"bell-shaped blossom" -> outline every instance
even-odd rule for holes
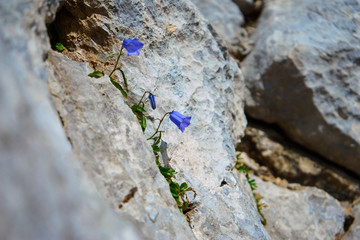
[[[149,98],[148,96],[152,109],[155,110],[156,108],[155,96],[153,94],[149,93]]]
[[[145,45],[141,42],[137,40],[139,39],[135,38],[133,39],[124,39],[123,42],[123,46],[127,51],[128,56],[134,55],[138,56],[140,53],[140,49]]]
[[[190,124],[191,116],[185,116],[180,113],[176,111],[174,111],[170,113],[170,119],[174,124],[178,126],[179,129],[183,132],[184,132],[185,128],[189,126]]]

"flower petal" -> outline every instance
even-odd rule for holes
[[[135,38],[133,39],[124,39],[123,42],[123,46],[127,51],[128,56],[134,55],[138,56],[140,53],[140,49],[145,45],[141,42],[137,40],[139,39]]]
[[[184,132],[185,128],[190,125],[191,116],[185,116],[178,112],[174,111],[170,113],[170,120],[175,123],[174,124],[178,126],[179,129],[183,132]]]

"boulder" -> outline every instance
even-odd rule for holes
[[[49,88],[73,150],[98,190],[118,213],[126,215],[140,225],[142,231],[151,238],[192,239],[194,234],[197,239],[269,239],[255,208],[248,198],[248,189],[239,182],[231,171],[236,161],[234,143],[242,136],[246,122],[242,106],[243,91],[244,85],[241,72],[217,36],[212,26],[207,23],[191,2],[184,0],[173,1],[169,4],[162,1],[134,1],[125,2],[109,1],[66,1],[58,10],[57,16],[49,28],[51,42],[61,41],[67,49],[61,54],[50,51],[48,59]],[[184,227],[185,216],[181,216],[173,199],[169,199],[170,192],[165,191],[164,180],[159,179],[154,157],[151,152],[151,141],[145,141],[154,132],[165,113],[174,110],[192,117],[190,126],[182,133],[167,117],[159,130],[164,130],[162,141],[162,162],[178,172],[176,179],[179,183],[185,181],[196,191],[197,196],[189,194],[190,208],[186,214],[192,233]],[[126,101],[105,76],[97,79],[86,76],[92,71],[99,70],[109,74],[115,61],[105,57],[120,50],[121,40],[135,37],[145,44],[139,56],[122,56],[120,62],[128,83],[128,97]],[[157,106],[156,111],[150,110],[148,103],[144,104],[149,118],[144,136],[129,107],[140,100],[144,90],[150,91],[155,95]],[[121,75],[115,74],[115,81],[121,81]]]
[[[125,216],[117,215],[99,195],[72,152],[71,146],[64,133],[58,116],[50,100],[47,85],[47,78],[43,58],[46,54],[45,49],[49,48],[45,24],[45,20],[47,16],[55,13],[57,3],[45,3],[41,1],[34,1],[30,2],[14,0],[10,2],[1,1],[0,6],[1,31],[0,50],[0,66],[2,70],[0,82],[0,239],[19,239],[40,240],[55,239],[147,239],[139,230],[139,226]]]
[[[279,125],[293,140],[354,172],[360,175],[360,117],[359,113],[360,105],[360,43],[359,39],[360,29],[360,5],[358,0],[350,0],[320,1],[315,4],[310,0],[298,1],[268,0],[262,13],[256,33],[252,36],[256,46],[243,63],[242,67],[246,81],[246,111],[251,117]]]
[[[239,37],[242,33],[241,25],[244,24],[244,18],[240,10],[232,0],[225,0],[220,3],[215,0],[191,0],[199,9],[203,15],[209,22],[213,26],[215,30],[226,42],[228,46],[237,43]]]
[[[263,197],[263,203],[268,207],[261,209],[267,221],[266,228],[270,236],[274,239],[283,240],[290,239],[294,239],[298,240],[302,239],[306,240],[310,239],[314,240],[329,239],[338,239],[344,232],[345,212],[338,201],[323,191],[313,187],[300,187],[296,190],[292,190],[280,187],[272,183],[263,181],[259,178],[255,177],[258,187],[256,191]]]
[[[176,203],[170,193],[168,184],[158,170],[150,144],[146,140],[134,114],[119,96],[119,92],[111,83],[108,78],[92,79],[86,75],[92,71],[88,64],[71,61],[59,53],[50,51],[48,61],[49,89],[55,103],[56,108],[73,151],[82,165],[84,170],[93,182],[101,196],[105,198],[110,206],[121,215],[125,215],[137,222],[145,236],[154,239],[195,239],[184,217],[178,209]]]

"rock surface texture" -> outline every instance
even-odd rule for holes
[[[304,187],[297,190],[291,190],[279,187],[273,183],[265,182],[256,177],[256,181],[258,185],[257,193],[258,191],[261,195],[267,207],[262,210],[267,222],[266,228],[269,234],[273,239],[282,240],[293,239],[299,240],[301,239],[306,240],[339,239],[344,232],[343,228],[345,220],[345,212],[337,200],[333,198],[325,192],[316,188],[310,187]]]
[[[185,219],[179,211],[174,200],[169,191],[169,187],[165,180],[154,163],[154,158],[150,144],[146,141],[135,116],[121,98],[117,89],[113,87],[108,78],[92,79],[88,77],[86,73],[93,72],[87,63],[79,63],[70,60],[59,53],[51,52],[48,61],[53,71],[49,70],[49,89],[53,97],[67,136],[72,145],[73,151],[82,164],[90,179],[92,179],[99,193],[106,198],[112,208],[116,209],[120,215],[127,215],[138,223],[144,235],[154,239],[195,239]]]
[[[38,240],[55,239],[147,239],[136,229],[139,227],[128,221],[124,216],[116,216],[113,211],[98,195],[93,185],[86,176],[79,163],[72,153],[71,146],[67,140],[56,112],[50,102],[43,59],[49,47],[44,19],[56,9],[56,5],[48,5],[40,1],[33,1],[25,5],[25,1],[0,1],[1,32],[0,41],[0,66],[2,70],[0,82],[0,239],[23,239]]]
[[[129,106],[138,102],[143,92],[141,88],[152,91],[156,96],[157,110],[147,112],[153,119],[160,118],[167,112],[174,110],[192,117],[191,124],[183,133],[168,119],[162,124],[163,134],[163,161],[178,172],[177,181],[186,181],[197,193],[196,199],[190,196],[192,208],[186,215],[196,239],[269,239],[269,238],[252,203],[248,201],[248,191],[231,171],[235,162],[235,154],[233,141],[243,134],[244,126],[246,122],[240,105],[235,105],[235,96],[241,98],[243,85],[240,71],[229,55],[226,49],[214,36],[213,28],[207,24],[191,2],[187,1],[172,1],[168,3],[161,1],[101,2],[103,1],[67,1],[59,12],[55,22],[60,30],[57,34],[68,50],[63,56],[54,53],[50,54],[49,63],[53,68],[54,72],[50,87],[60,115],[63,120],[67,135],[73,144],[74,152],[78,155],[100,192],[104,193],[115,208],[134,186],[138,189],[133,199],[123,205],[119,212],[124,212],[149,227],[152,222],[142,219],[141,210],[152,201],[159,204],[156,195],[161,190],[152,190],[160,183],[150,180],[158,174],[152,171],[151,162],[156,166],[149,147],[145,146],[145,138],[152,135],[159,121],[149,122],[144,136],[135,118],[128,122],[130,110],[124,104],[122,96],[109,82],[107,77],[96,79],[88,78],[87,74],[92,71],[86,63],[76,63],[68,59],[89,62],[91,66],[97,70],[104,70],[108,75],[110,68],[103,57],[119,49],[119,39],[136,37],[146,44],[138,57],[123,56],[121,60],[122,68],[127,76],[129,87],[129,96],[125,103]],[[147,214],[153,216],[154,226],[161,228],[165,223],[164,218],[170,222],[164,228],[176,224],[158,209],[158,217],[152,204]],[[135,171],[134,175],[127,175],[126,171]],[[91,36],[96,29],[97,39]],[[191,238],[185,235],[176,236],[180,238]],[[171,202],[160,206],[175,205]],[[125,180],[126,176],[131,176],[131,180]],[[175,233],[183,235],[183,230]],[[72,67],[74,71],[67,70]]]
[[[279,125],[293,140],[322,155],[332,161],[360,174],[360,80],[360,3],[356,0],[349,0],[321,1],[316,4],[311,0],[297,1],[275,0],[267,0],[256,33],[252,36],[256,46],[242,64],[246,83],[246,112],[254,118]]]
[[[235,239],[270,239],[251,200],[248,186],[232,170],[236,161],[234,144],[243,133],[246,122],[242,107],[244,82],[239,69],[213,31],[189,0],[165,1],[36,1],[30,2],[18,0],[0,4],[1,21],[0,64],[3,70],[0,82],[0,180],[0,239]],[[175,110],[192,117],[191,124],[183,134],[168,118],[163,124],[163,161],[178,172],[177,181],[186,181],[197,193],[197,197],[189,195],[192,209],[185,216],[180,213],[165,181],[158,171],[150,144],[146,139],[157,128],[158,120],[149,121],[145,136],[128,106],[140,100],[144,88],[156,94],[157,110],[148,112],[150,119],[161,118],[166,112]],[[138,37],[145,45],[139,57],[123,55],[121,63],[129,83],[129,96],[126,102],[106,77],[96,79],[86,76],[94,70],[105,70],[106,75],[114,62],[106,63],[105,58],[109,54],[119,50],[122,39]],[[52,45],[59,41],[67,48],[62,54],[51,50],[49,40]]]
[[[191,0],[199,9],[203,15],[213,26],[216,31],[226,42],[230,46],[238,41],[238,39],[242,32],[241,26],[244,22],[244,18],[240,10],[235,3],[231,0],[224,0],[220,3],[216,0]]]

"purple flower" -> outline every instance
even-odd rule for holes
[[[184,132],[185,128],[190,125],[191,116],[185,116],[180,113],[176,111],[174,111],[170,113],[170,119],[174,124],[178,126],[179,129],[183,132]]]
[[[128,56],[134,55],[138,56],[140,53],[140,49],[145,45],[141,42],[137,40],[139,39],[135,38],[133,39],[124,39],[123,42],[123,46],[127,51]]]
[[[148,96],[152,109],[155,110],[156,108],[155,96],[153,94],[149,93],[149,98]]]

